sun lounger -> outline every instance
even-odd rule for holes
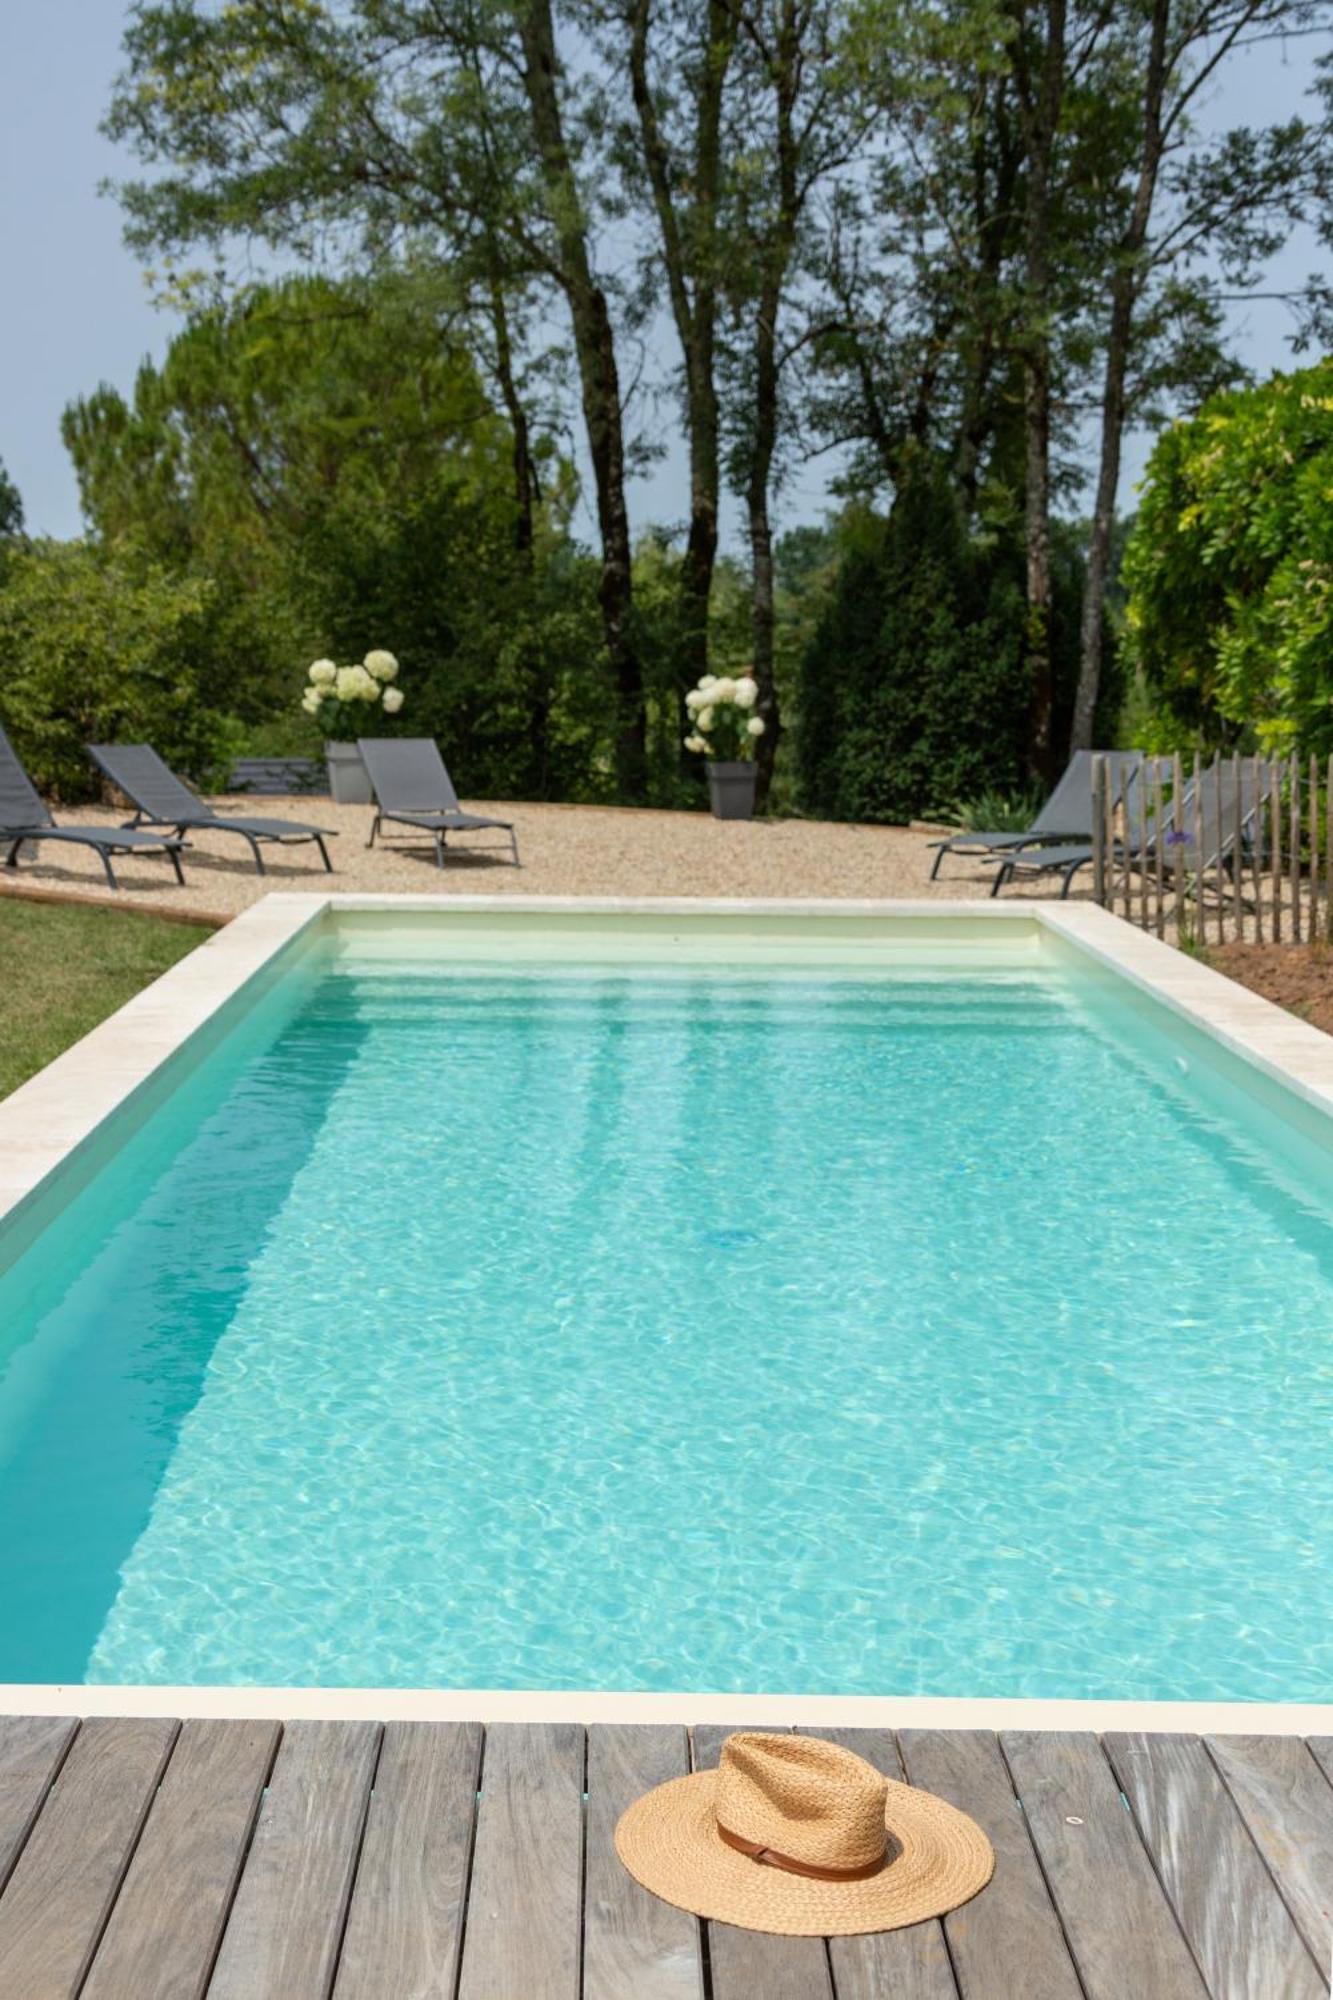
[[[87,745],[89,755],[120,792],[137,808],[131,829],[144,825],[173,828],[178,835],[194,830],[237,834],[249,844],[258,874],[265,873],[261,844],[293,845],[314,842],[328,872],[333,872],[325,842],[329,831],[296,822],[263,817],[220,815],[173,773],[157,752],[148,744]]]
[[[945,853],[985,858],[1008,849],[1043,844],[1082,845],[1091,839],[1093,751],[1075,752],[1059,782],[1027,830],[1019,832],[964,831],[932,844],[936,851],[930,879],[935,880]],[[1115,800],[1140,759],[1139,752],[1110,752],[1106,754]]]
[[[1161,826],[1148,806],[1149,788],[1156,771],[1169,780],[1170,760],[1145,758],[1128,780],[1124,795],[1125,839],[1117,847],[1117,861],[1141,868],[1156,866],[1159,841],[1163,875],[1204,870],[1234,864],[1237,850],[1242,847],[1271,786],[1267,764],[1260,759],[1242,758],[1238,817],[1236,790],[1229,777],[1223,780],[1219,802],[1216,785],[1201,780],[1196,814],[1193,777],[1184,782],[1178,816],[1172,802],[1163,807]],[[1016,876],[1058,872],[1062,876],[1061,899],[1066,898],[1076,873],[1095,859],[1091,842],[1018,849],[996,856],[997,870],[991,896]]]
[[[440,751],[433,739],[360,739],[358,746],[375,794],[376,810],[367,846],[372,846],[384,822],[407,825],[431,834],[437,866],[443,868],[447,835],[489,829],[507,832],[513,864],[520,865],[513,823],[463,811]]]
[[[54,841],[85,846],[98,853],[109,885],[114,889],[119,887],[112,865],[111,856],[138,852],[164,854],[170,859],[178,882],[184,881],[180,858],[181,840],[149,832],[87,825],[59,826],[25,771],[5,732],[0,728],[0,845],[4,850],[4,867],[16,868],[23,844]]]

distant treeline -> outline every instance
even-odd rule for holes
[[[128,401],[104,388],[71,408],[65,425],[88,512],[85,544],[22,549],[8,561],[6,637],[22,648],[54,601],[84,607],[61,671],[107,693],[95,635],[137,629],[136,679],[189,716],[196,759],[226,740],[282,737],[306,658],[390,645],[404,663],[403,721],[464,743],[471,789],[545,796],[695,800],[699,778],[681,747],[684,693],[703,670],[750,665],[759,684],[761,788],[812,810],[892,816],[939,807],[961,791],[1032,783],[1110,727],[1119,703],[1115,507],[1125,426],[1155,425],[1245,384],[1226,337],[1227,300],[1252,287],[1295,218],[1328,213],[1327,72],[1316,72],[1308,117],[1208,134],[1200,98],[1253,43],[1315,22],[1298,0],[675,0],[351,1],[339,7],[149,1],[133,9],[107,126],[147,170],[120,189],[130,236],[187,325]],[[626,492],[665,422],[678,422],[689,460],[689,513],[676,524],[634,523]],[[779,536],[783,478],[827,452],[840,470],[828,527]],[[74,786],[77,729],[32,690],[7,697],[51,779]],[[242,287],[227,269],[238,242],[309,275]],[[575,537],[571,426],[579,430],[595,548]],[[742,508],[744,561],[718,552],[723,494]],[[1328,289],[1316,281],[1301,309],[1307,338],[1324,337]],[[1150,642],[1139,697],[1164,678]],[[1222,718],[1211,695],[1195,704],[1199,727]]]

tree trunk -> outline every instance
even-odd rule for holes
[[[1080,625],[1080,660],[1069,751],[1093,748],[1094,724],[1100,685],[1104,607],[1109,573],[1126,404],[1126,382],[1133,309],[1133,277],[1127,266],[1115,276],[1103,393],[1099,468],[1089,540]]]
[[[769,490],[777,431],[778,371],[776,345],[781,280],[769,284],[760,302],[755,359],[754,433],[746,496],[752,568],[752,670],[759,690],[755,710],[766,726],[756,743],[756,808],[762,811],[767,804],[782,727],[776,688],[774,648],[775,616],[774,570],[769,502]]]
[[[632,92],[660,239],[669,300],[684,362],[685,404],[690,470],[690,523],[680,580],[682,615],[681,691],[708,671],[708,613],[718,544],[720,422],[714,363],[719,280],[716,239],[721,163],[721,119],[725,78],[735,43],[735,12],[729,0],[709,0],[704,19],[688,212],[683,218],[676,195],[669,146],[662,132],[648,74],[650,0],[634,0],[629,53]]]
[[[774,660],[775,604],[774,570],[769,492],[777,440],[779,383],[778,323],[788,270],[795,245],[802,199],[794,108],[802,85],[802,36],[808,20],[794,0],[782,0],[777,31],[773,39],[772,82],[775,98],[775,210],[770,238],[761,248],[761,274],[756,319],[752,424],[746,494],[752,566],[752,671],[758,687],[756,710],[766,727],[756,744],[756,808],[763,811],[769,796],[782,727]]]
[[[580,382],[582,407],[595,484],[602,553],[599,598],[605,642],[616,695],[615,762],[619,794],[632,802],[644,799],[646,779],[646,716],[642,670],[632,631],[632,554],[625,484],[623,422],[613,330],[606,295],[592,273],[584,212],[564,133],[550,0],[527,0],[520,21],[526,91],[541,159],[559,255],[561,281],[569,303]]]
[[[498,278],[493,278],[490,287],[490,308],[495,347],[495,371],[512,436],[511,458],[515,507],[514,541],[516,549],[530,569],[534,542],[534,503],[537,491],[537,482],[531,452],[530,427],[526,408],[519,393],[513,369],[512,345],[503,290]]]
[[[1051,639],[1050,439],[1051,435],[1051,179],[1053,151],[1064,91],[1066,0],[1043,0],[1044,29],[1038,64],[1033,68],[1026,42],[1026,4],[1019,0],[1014,59],[1024,131],[1027,171],[1024,234],[1025,325],[1022,344],[1024,387],[1025,468],[1024,510],[1027,599],[1027,656],[1030,675],[1028,757],[1033,775],[1047,781],[1052,777],[1054,696]]]
[[[1139,278],[1138,262],[1147,242],[1163,147],[1163,116],[1169,69],[1167,46],[1172,0],[1154,0],[1142,109],[1143,125],[1140,160],[1135,196],[1113,281],[1102,404],[1100,457],[1081,614],[1080,663],[1071,734],[1071,751],[1092,748],[1101,671],[1104,615],[1126,413],[1126,386]]]

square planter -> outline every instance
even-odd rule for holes
[[[711,809],[714,817],[725,820],[749,819],[753,817],[757,772],[757,767],[753,760],[731,761],[710,761],[707,765]]]
[[[331,796],[335,802],[345,804],[373,804],[373,790],[357,745],[353,742],[325,741],[325,753]]]

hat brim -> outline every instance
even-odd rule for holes
[[[699,1916],[742,1927],[787,1935],[851,1935],[898,1928],[941,1915],[968,1901],[990,1881],[995,1856],[988,1838],[972,1819],[947,1802],[917,1788],[889,1780],[885,1816],[891,1856],[876,1875],[842,1882],[805,1877],[753,1859],[730,1846],[718,1834],[714,1806],[718,1772],[709,1770],[663,1783],[639,1799],[624,1812],[614,1833],[617,1852],[629,1872],[652,1893]]]

